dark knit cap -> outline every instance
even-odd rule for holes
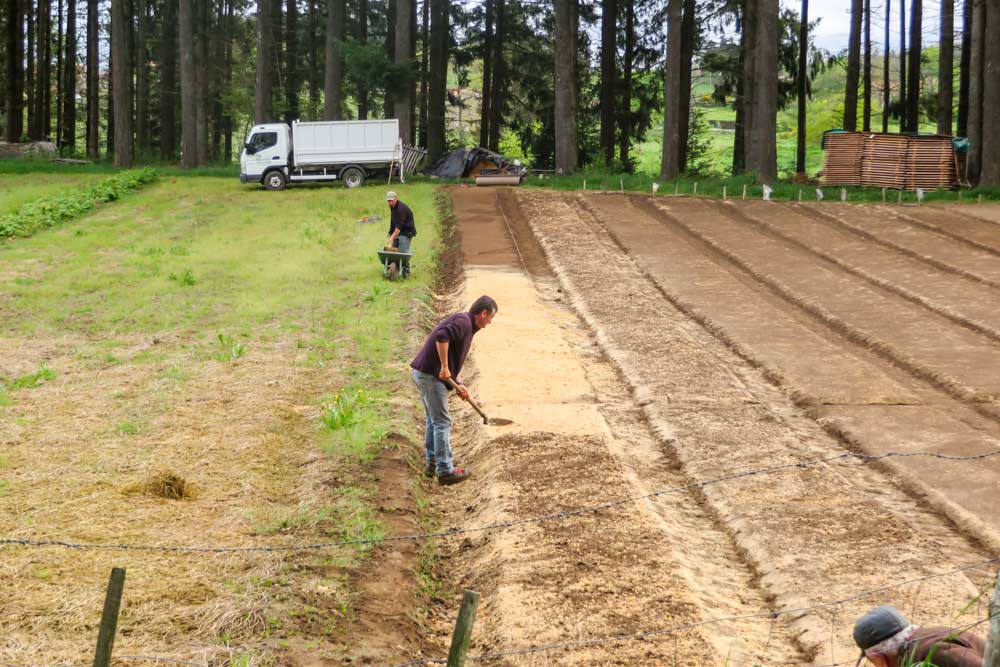
[[[905,629],[908,625],[908,621],[894,606],[884,605],[876,608],[863,615],[856,623],[853,630],[853,638],[857,645],[864,651]]]

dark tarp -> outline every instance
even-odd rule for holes
[[[471,170],[482,161],[494,164],[498,174],[523,175],[528,171],[525,167],[518,165],[499,154],[480,147],[475,148],[459,148],[444,156],[431,166],[424,170],[424,174],[445,178],[460,178],[468,176]]]

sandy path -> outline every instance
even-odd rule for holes
[[[695,480],[780,462],[808,460],[842,450],[840,444],[803,415],[753,369],[670,304],[600,225],[582,215],[578,199],[526,190],[518,197],[573,303],[592,325],[656,426],[661,447],[679,460],[684,474]],[[950,524],[922,508],[869,467],[815,467],[775,480],[752,479],[704,488],[706,500],[761,575],[760,583],[779,606],[811,604],[846,597],[865,589],[982,558],[982,554],[952,534]],[[865,599],[822,612],[806,613],[793,622],[798,644],[820,664],[853,654],[849,634],[850,621],[873,602]],[[940,605],[928,606],[928,600],[973,597],[974,584],[963,576],[923,583],[919,591],[896,589],[875,601],[892,601],[912,608],[916,616],[940,614]]]

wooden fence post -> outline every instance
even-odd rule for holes
[[[478,606],[480,593],[466,589],[463,594],[463,598],[454,632],[447,662],[447,667],[463,667],[471,638],[471,634]]]
[[[989,621],[989,633],[985,649],[985,653],[983,667],[1000,667],[1000,573],[998,573],[990,603],[988,607]]]
[[[117,625],[126,572],[124,568],[113,568],[110,577],[100,625],[94,663],[94,667],[110,667],[112,651]]]

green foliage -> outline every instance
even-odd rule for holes
[[[114,201],[143,185],[153,182],[158,176],[153,169],[145,169],[123,172],[103,180],[84,190],[47,197],[22,206],[16,213],[0,217],[0,239],[17,236],[22,237],[29,236],[40,229],[51,227],[79,217],[92,210],[101,203]]]
[[[56,378],[56,373],[50,369],[43,365],[38,371],[26,374],[9,381],[4,380],[0,377],[0,389],[5,388],[11,390],[28,389],[37,387]]]
[[[196,285],[196,280],[192,271],[190,268],[185,268],[182,272],[178,273],[172,272],[168,275],[168,279],[181,285],[187,287]]]
[[[362,412],[372,401],[371,397],[361,388],[346,389],[335,395],[332,401],[324,407],[324,412],[321,419],[325,427],[332,431],[351,428],[362,420]]]
[[[235,340],[232,336],[221,333],[217,333],[217,340],[221,349],[215,356],[215,359],[222,362],[230,362],[235,361],[245,354],[245,345],[241,342]]]

